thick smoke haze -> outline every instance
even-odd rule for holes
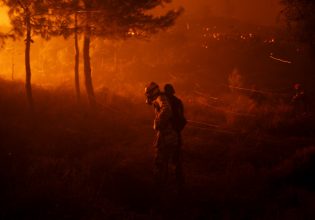
[[[18,0],[0,0],[0,219],[35,219],[51,220],[82,219],[215,219],[219,220],[268,219],[315,219],[315,50],[297,40],[280,15],[281,9],[280,0],[110,0],[112,9],[97,8],[99,1],[77,0],[85,6],[77,12],[67,4],[74,1],[63,1],[67,7],[45,4],[60,1]],[[6,9],[1,7],[5,3],[20,3],[13,15],[17,14],[15,28],[23,33],[14,39],[4,37],[10,27]],[[141,14],[157,16],[184,7],[184,12],[175,20],[169,17],[155,20]],[[139,3],[166,3],[153,10],[144,12]],[[59,19],[74,17],[78,19],[77,27],[71,19],[62,23],[62,30],[58,28]],[[176,98],[167,94],[166,83],[173,85]],[[50,35],[50,29],[62,31],[69,37]],[[103,24],[94,19],[109,17],[105,28],[98,28]],[[29,15],[31,16],[31,39],[26,32]],[[64,12],[55,16],[49,13],[56,10]],[[306,0],[290,0],[290,2],[306,2]],[[159,91],[150,82],[158,83]],[[119,1],[124,7],[116,6]],[[175,24],[166,29],[167,24]],[[79,34],[74,37],[73,30]]]
[[[279,14],[281,10],[281,6],[278,0],[214,0],[199,0],[195,1],[187,0],[174,0],[173,4],[177,6],[182,5],[185,9],[185,16],[191,16],[204,15],[217,16],[231,18],[239,20],[250,23],[262,25],[279,25]]]
[[[172,4],[166,4],[154,12],[164,14],[167,10],[182,7],[186,10],[170,29],[162,32],[145,41],[134,39],[115,41],[109,39],[93,38],[91,44],[91,54],[92,72],[94,83],[96,89],[108,88],[120,94],[136,94],[142,97],[143,86],[149,81],[156,81],[162,83],[169,82],[174,83],[179,89],[189,88],[193,78],[196,87],[211,88],[211,93],[219,93],[222,89],[213,85],[226,84],[229,74],[237,70],[244,74],[244,81],[248,81],[246,86],[253,84],[263,87],[273,87],[272,84],[285,87],[296,80],[296,74],[291,73],[293,79],[277,74],[278,78],[273,77],[277,73],[286,73],[295,69],[301,71],[296,59],[295,46],[279,46],[283,45],[278,39],[283,38],[278,32],[279,18],[281,6],[277,0],[258,0],[254,1],[246,0],[173,0]],[[44,41],[37,36],[33,36],[34,42],[31,49],[32,82],[37,85],[48,86],[60,86],[72,88],[73,84],[74,49],[73,38],[64,39],[60,38],[53,38],[48,41]],[[19,80],[23,81],[25,77],[24,56],[24,40],[8,41],[5,46],[0,52],[0,76],[6,79]],[[276,57],[294,61],[295,67],[277,62],[269,57],[272,52]],[[84,82],[82,56],[80,56],[80,77],[83,88]],[[82,50],[82,37],[79,44]],[[298,60],[304,60],[300,55]],[[210,82],[211,86],[204,82]]]

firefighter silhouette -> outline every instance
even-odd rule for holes
[[[157,185],[164,185],[167,183],[169,170],[169,163],[172,162],[176,167],[176,156],[178,153],[180,140],[179,139],[178,133],[174,128],[172,124],[172,109],[170,104],[165,94],[160,91],[159,87],[156,83],[152,82],[145,87],[146,103],[153,106],[155,111],[155,117],[153,125],[153,128],[156,132],[156,137],[153,144],[156,150],[155,157],[155,177]]]

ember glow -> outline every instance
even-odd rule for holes
[[[273,53],[271,53],[270,56],[270,58],[283,63],[292,64],[292,62],[284,59],[278,58],[273,55]]]

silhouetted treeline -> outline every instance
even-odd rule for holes
[[[180,14],[182,10],[171,10],[161,16],[152,16],[146,12],[166,3],[170,3],[172,1],[164,0],[147,0],[143,1],[131,0],[103,1],[105,0],[37,0],[2,0],[1,2],[9,7],[9,15],[12,26],[12,32],[14,36],[20,39],[25,39],[25,67],[26,79],[25,83],[27,98],[31,109],[34,109],[31,81],[32,76],[30,63],[31,59],[30,55],[31,47],[31,43],[34,43],[32,37],[38,35],[47,40],[57,36],[69,37],[74,35],[75,53],[75,62],[74,73],[76,91],[78,100],[80,99],[79,76],[79,54],[78,37],[83,36],[83,54],[85,85],[90,105],[94,107],[96,103],[93,85],[92,74],[92,69],[90,61],[90,43],[92,37],[98,37],[110,39],[125,39],[133,37],[142,38],[146,38],[159,31],[167,28],[173,25],[176,19]]]

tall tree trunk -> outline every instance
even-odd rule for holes
[[[75,74],[75,87],[77,99],[78,102],[80,102],[80,96],[81,98],[80,89],[79,71],[79,52],[80,54],[78,43],[77,22],[77,13],[75,13],[75,34],[74,38],[75,42],[75,68],[74,66]]]
[[[31,30],[30,17],[30,13],[28,12],[26,12],[26,28],[27,30],[25,42],[26,46],[25,47],[25,61],[26,79],[25,84],[27,99],[31,110],[33,111],[34,109],[34,105],[32,93],[31,76],[30,56],[30,49],[32,40],[31,37]]]
[[[88,97],[89,102],[92,107],[95,107],[96,103],[93,85],[91,72],[90,57],[90,53],[89,55],[90,49],[90,33],[91,31],[89,26],[87,24],[84,38],[83,53],[84,63],[84,67],[85,85]]]

